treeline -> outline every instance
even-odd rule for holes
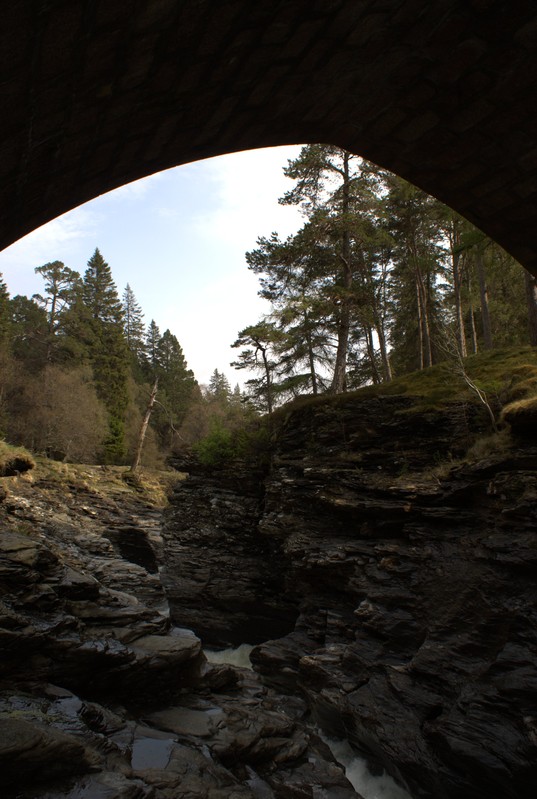
[[[232,429],[247,412],[238,388],[233,393],[225,376],[215,370],[208,387],[202,390],[188,366],[181,347],[175,335],[168,329],[161,333],[154,319],[145,327],[144,314],[129,284],[120,298],[109,266],[96,248],[83,276],[56,260],[35,269],[45,282],[43,292],[30,298],[20,295],[11,298],[0,274],[0,434],[10,442],[59,459],[116,464],[130,464],[138,447],[141,427],[153,389],[158,386],[144,446],[145,462],[157,466],[173,448],[192,445],[220,425]]]
[[[455,351],[463,357],[483,349],[526,343],[537,344],[537,312],[535,279],[487,236],[440,202],[396,176],[338,147],[308,144],[283,172],[295,182],[279,203],[300,206],[305,221],[299,232],[283,240],[276,233],[258,239],[257,248],[246,254],[248,266],[260,278],[260,295],[270,302],[272,311],[256,323],[241,330],[233,346],[241,349],[234,367],[251,369],[258,375],[247,382],[248,394],[261,410],[270,412],[276,404],[303,393],[340,392],[371,383],[390,381],[394,376],[429,367]]]

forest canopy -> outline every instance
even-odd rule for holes
[[[298,232],[282,240],[276,232],[258,238],[257,247],[246,254],[248,266],[259,278],[259,294],[270,303],[270,312],[239,332],[234,346],[241,351],[234,366],[256,371],[258,375],[246,383],[249,395],[262,411],[270,413],[277,404],[304,393],[341,392],[372,383],[379,384],[406,373],[427,368],[457,354],[461,359],[484,349],[537,342],[537,313],[535,280],[521,265],[470,223],[432,197],[393,174],[333,145],[306,145],[284,171],[294,184],[279,202],[299,206],[305,222]]]

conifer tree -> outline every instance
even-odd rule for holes
[[[159,357],[158,346],[161,337],[159,327],[152,319],[146,331],[145,340],[145,352],[152,375],[159,366]]]
[[[124,332],[123,312],[111,271],[97,248],[89,261],[85,274],[82,292],[85,307],[89,313],[88,328],[90,337],[89,346],[90,361],[92,365],[96,389],[109,414],[109,434],[104,444],[104,454],[107,462],[121,462],[125,454],[125,414],[128,403],[128,377],[129,371],[128,350]]]
[[[11,310],[9,293],[5,282],[2,273],[0,273],[0,350],[5,351],[8,347],[11,323]]]
[[[22,295],[17,295],[9,301],[11,313],[10,336],[12,354],[28,372],[36,373],[41,370],[46,364],[48,333],[48,323],[46,312],[34,300]]]
[[[159,381],[159,405],[154,415],[156,426],[162,443],[168,447],[172,444],[175,433],[183,422],[192,401],[194,390],[197,384],[193,372],[189,369],[182,349],[175,335],[168,328],[157,341],[155,356],[155,375]]]
[[[242,347],[238,360],[232,363],[235,368],[242,369],[246,368],[259,373],[260,377],[251,379],[245,382],[249,389],[249,396],[262,411],[271,414],[274,407],[275,395],[274,384],[275,362],[273,357],[274,341],[277,336],[273,326],[265,320],[245,328],[240,332],[237,339],[231,347],[235,348]]]
[[[393,357],[397,371],[406,372],[431,366],[439,357],[438,346],[444,321],[442,313],[441,277],[445,277],[445,251],[442,245],[443,234],[439,224],[440,207],[438,201],[394,175],[387,175],[388,193],[385,200],[389,226],[393,239],[392,301],[394,314],[391,335],[394,344]]]
[[[212,372],[207,391],[208,397],[222,404],[228,404],[231,394],[231,389],[230,384],[226,376],[217,369]]]
[[[47,361],[51,362],[59,359],[60,342],[57,337],[61,326],[61,316],[67,309],[74,298],[76,288],[80,280],[79,273],[67,267],[60,261],[54,261],[35,268],[35,272],[43,277],[45,284],[45,295],[34,294],[33,299],[46,311],[48,322],[47,349]]]
[[[123,293],[122,303],[124,322],[125,335],[128,347],[135,357],[138,362],[142,362],[145,352],[144,335],[143,312],[128,282]]]

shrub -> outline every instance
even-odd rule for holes
[[[211,422],[210,433],[193,446],[193,450],[201,463],[207,466],[222,466],[226,463],[238,459],[253,461],[257,465],[265,465],[270,456],[270,427],[260,419],[233,430],[229,429],[220,418],[216,417]]]
[[[207,466],[220,466],[237,456],[237,450],[233,440],[233,436],[230,430],[225,427],[220,419],[214,418],[211,423],[210,433],[193,446],[194,451],[201,463]]]

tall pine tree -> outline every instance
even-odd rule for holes
[[[83,284],[82,293],[85,307],[88,312],[89,352],[97,393],[102,400],[109,414],[109,434],[104,444],[104,456],[106,461],[112,463],[121,463],[125,456],[125,415],[128,403],[128,384],[129,366],[128,349],[124,331],[123,311],[109,266],[97,248],[88,262]]]
[[[36,294],[32,297],[46,312],[48,321],[47,350],[47,361],[52,362],[60,359],[61,340],[58,334],[60,330],[62,313],[66,312],[74,298],[77,286],[79,285],[80,277],[79,273],[67,267],[61,261],[54,261],[35,268],[35,272],[43,277],[45,284],[45,295]]]
[[[142,364],[145,356],[145,351],[143,313],[128,282],[123,293],[122,303],[125,335],[128,348],[133,355],[136,362]]]
[[[181,347],[175,335],[167,329],[157,341],[155,357],[156,362],[155,375],[159,381],[159,405],[155,414],[155,423],[162,443],[167,447],[171,447],[176,432],[183,422],[192,401],[194,390],[197,384],[193,372],[189,369]]]
[[[9,293],[6,284],[3,279],[2,273],[0,273],[0,351],[7,351],[10,334],[11,320],[11,308],[9,300]]]

